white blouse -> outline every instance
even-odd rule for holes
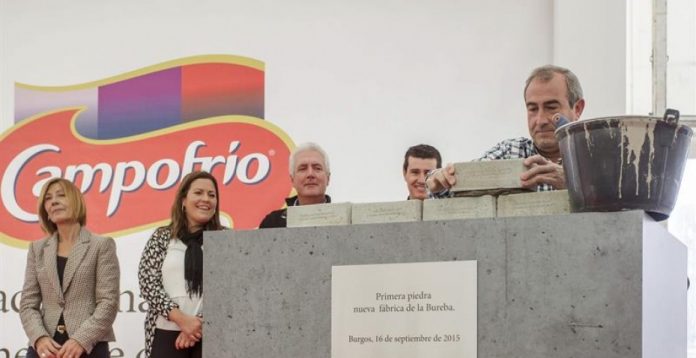
[[[182,241],[177,238],[172,238],[169,243],[166,255],[161,268],[164,289],[168,296],[177,304],[182,312],[189,315],[198,315],[202,310],[202,297],[197,294],[190,296],[186,293],[185,268],[185,254],[187,247]],[[167,319],[161,315],[157,318],[156,327],[160,329],[178,331],[182,329],[174,322]]]

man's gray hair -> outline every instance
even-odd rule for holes
[[[567,87],[567,95],[570,107],[573,107],[579,100],[583,98],[583,91],[577,76],[571,71],[569,69],[558,66],[550,65],[546,65],[535,69],[534,69],[527,79],[523,94],[526,99],[526,91],[530,84],[534,79],[538,79],[543,82],[547,82],[550,81],[555,73],[563,75],[565,79]]]
[[[289,171],[291,176],[293,176],[295,168],[297,154],[298,155],[303,152],[308,151],[314,151],[319,153],[323,157],[325,171],[330,175],[330,165],[328,156],[324,150],[317,144],[312,142],[307,142],[297,146],[290,155],[289,160]]]

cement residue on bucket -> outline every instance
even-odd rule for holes
[[[646,140],[649,151],[647,158],[648,173],[646,178],[648,198],[651,196],[651,183],[653,179],[652,170],[652,160],[654,156],[654,134],[655,122],[650,119],[645,124],[645,131],[641,130],[640,126],[630,121],[620,121],[621,139],[620,145],[621,151],[621,166],[618,190],[619,198],[622,198],[622,190],[623,168],[634,164],[636,179],[635,197],[639,195],[639,190],[641,181],[640,178],[641,152]],[[632,161],[632,157],[637,158]]]

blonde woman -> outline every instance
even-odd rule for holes
[[[120,272],[115,243],[111,238],[94,235],[86,229],[86,208],[82,194],[74,184],[64,179],[55,178],[48,181],[43,187],[39,197],[38,207],[39,219],[42,229],[49,235],[45,238],[32,243],[28,249],[27,263],[20,307],[20,317],[25,331],[30,341],[27,357],[52,358],[109,358],[108,342],[115,340],[112,326],[118,310]]]

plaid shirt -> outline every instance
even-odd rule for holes
[[[508,139],[500,142],[483,154],[477,161],[488,160],[499,160],[510,159],[527,158],[539,154],[531,139],[523,137],[516,138]],[[451,197],[454,195],[448,190],[444,190],[438,193],[429,193],[431,198],[442,198]],[[555,190],[550,184],[541,184],[537,186],[537,191],[550,191]],[[430,176],[432,172],[427,175]]]

